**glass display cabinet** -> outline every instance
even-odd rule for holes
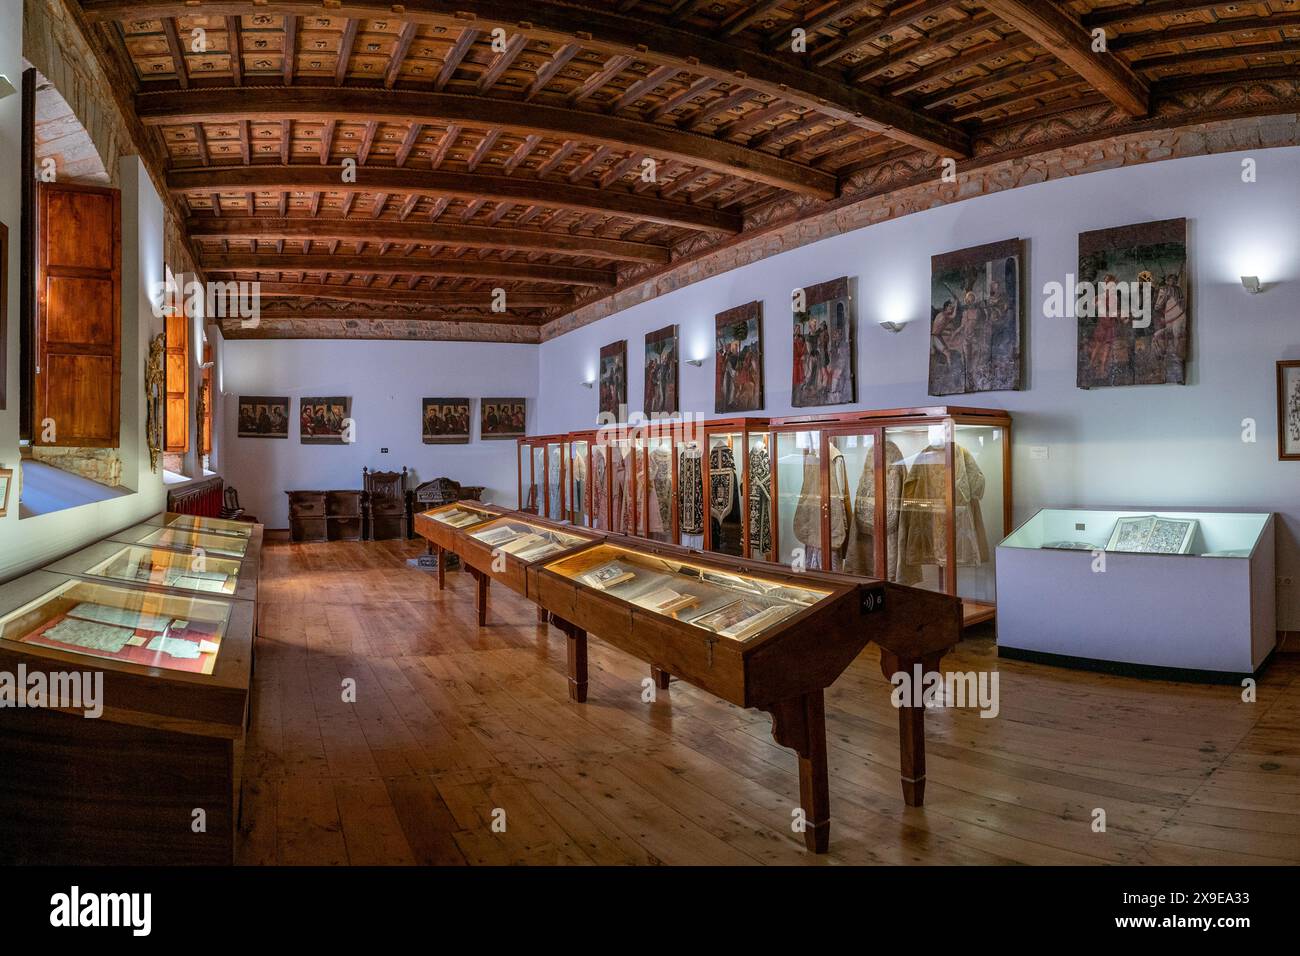
[[[548,560],[573,548],[585,546],[599,539],[599,535],[589,530],[526,515],[506,513],[485,522],[457,529],[452,547],[478,584],[478,624],[485,627],[487,621],[487,599],[491,582],[496,581],[531,600],[527,584],[527,568],[535,563]]]
[[[568,519],[572,524],[582,527],[592,527],[591,486],[590,476],[592,469],[591,455],[597,432],[593,430],[567,434],[564,446],[566,450],[566,498],[569,508]]]
[[[518,439],[518,474],[519,510],[556,520],[565,520],[567,508],[565,492],[566,488],[565,468],[567,464],[564,447],[566,439],[565,435],[551,435]]]
[[[669,689],[670,677],[684,680],[741,707],[753,707],[772,714],[775,741],[796,751],[799,758],[800,804],[807,814],[806,845],[815,852],[826,852],[829,836],[829,800],[823,693],[872,639],[881,644],[885,676],[917,666],[935,669],[942,654],[958,640],[959,619],[956,599],[844,574],[798,571],[777,565],[625,537],[612,537],[529,568],[530,593],[567,637],[569,694],[576,703],[587,700],[587,633],[649,663],[659,689]],[[899,707],[901,781],[906,803],[919,806],[924,796],[924,707]]]
[[[49,566],[50,571],[144,586],[251,600],[256,598],[257,577],[255,573],[244,574],[244,563],[236,559],[211,556],[205,553],[176,551],[110,542],[100,542]]]
[[[251,552],[250,539],[228,534],[193,531],[178,527],[141,524],[111,536],[110,540],[126,543],[186,552],[195,552],[201,549],[207,555],[227,558],[242,559]]]
[[[774,524],[775,552],[780,563],[874,577],[961,597],[966,625],[991,618],[995,612],[994,549],[1011,523],[1011,419],[1004,411],[938,406],[782,418],[771,423],[776,455],[773,496],[777,512]]]
[[[148,519],[145,523],[182,530],[218,534],[227,534],[247,538],[252,537],[255,525],[250,522],[167,512]]]
[[[707,551],[768,561],[774,559],[775,500],[772,491],[772,435],[768,420],[761,418],[734,418],[708,421],[703,425],[704,441],[708,456],[708,480],[704,497],[708,504],[708,520],[699,522],[703,531],[702,548]]]
[[[679,535],[676,447],[687,426],[679,422],[655,420],[638,427],[634,433],[635,488],[638,496],[636,509],[637,523],[634,534],[660,542],[677,542]]]
[[[145,667],[207,675],[213,673],[230,618],[232,603],[170,594],[69,578],[0,618],[0,640]]]
[[[998,644],[1000,655],[1066,665],[1107,668],[1174,679],[1219,680],[1235,683],[1258,672],[1276,646],[1275,516],[1269,513],[1047,509],[1038,512],[997,545]]]
[[[439,589],[445,589],[445,575],[447,564],[446,552],[454,551],[455,531],[477,525],[503,514],[502,509],[476,501],[457,501],[416,514],[414,522],[415,533],[426,540],[428,553],[434,557]]]
[[[40,674],[58,705],[8,709],[0,742],[0,807],[0,860],[47,865],[230,865],[233,861],[241,744],[249,714],[255,607],[253,601],[82,578],[40,569],[0,585],[0,672],[27,674],[27,687]],[[204,808],[206,826],[197,832],[190,824],[195,806]],[[174,552],[153,554],[166,568]],[[146,550],[118,544],[113,552]]]
[[[593,519],[592,526],[598,530],[615,533],[633,533],[644,519],[645,506],[641,501],[644,481],[638,482],[637,432],[634,428],[624,425],[605,427],[596,432],[591,448],[591,506]]]

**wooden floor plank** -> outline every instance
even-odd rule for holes
[[[244,808],[235,851],[240,864],[638,864],[1212,864],[1300,862],[1300,658],[1280,655],[1260,678],[1257,702],[1241,702],[1239,688],[1132,679],[998,659],[992,637],[973,635],[943,660],[946,670],[998,670],[1001,713],[987,720],[974,709],[943,708],[927,712],[929,784],[924,808],[906,808],[899,793],[897,716],[874,647],[869,647],[826,694],[832,810],[831,853],[809,855],[790,826],[799,791],[795,755],[772,740],[770,716],[738,708],[677,680],[651,702],[642,697],[648,666],[592,638],[588,703],[571,703],[564,674],[565,638],[537,621],[532,605],[501,587],[492,588],[489,626],[476,625],[474,581],[454,572],[441,592],[434,576],[404,564],[423,548],[409,542],[291,544],[271,540],[264,551],[258,655],[241,793]],[[1106,810],[1106,833],[1092,832],[1095,809]],[[343,699],[343,681],[355,680],[356,700]]]

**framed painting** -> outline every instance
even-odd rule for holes
[[[351,397],[320,397],[316,398],[302,397],[300,401],[300,440],[302,444],[344,444],[350,442],[350,422]]]
[[[715,319],[715,413],[726,414],[761,410],[764,404],[762,334],[762,301],[754,301],[716,314]]]
[[[1078,240],[1079,265],[1074,304],[1077,320],[1077,386],[1083,388],[1185,383],[1191,319],[1187,267],[1187,219],[1174,219],[1081,233]]]
[[[481,438],[487,440],[524,438],[526,427],[526,398],[483,398],[481,402],[481,415],[480,432]]]
[[[929,394],[934,396],[1021,389],[1021,334],[1024,310],[1022,288],[1025,243],[1019,238],[933,256],[931,262],[931,315],[929,361]]]
[[[1300,460],[1300,360],[1286,360],[1277,362],[1278,420],[1278,460]]]
[[[855,362],[855,327],[852,297],[847,276],[841,278],[796,290],[793,297],[793,339],[792,406],[808,407],[853,403],[856,399]]]
[[[654,332],[647,333],[645,337],[645,352],[643,412],[647,415],[673,416],[679,411],[678,390],[679,360],[677,325],[672,325]]]
[[[285,396],[240,396],[238,400],[238,437],[267,438],[287,439],[289,424],[289,398]]]
[[[429,444],[469,443],[470,438],[470,398],[422,398],[422,443]]]
[[[600,351],[599,370],[599,413],[604,417],[619,420],[627,402],[627,344],[625,339],[603,346]]]
[[[14,469],[0,467],[0,517],[7,515],[8,500],[11,486],[13,482]]]

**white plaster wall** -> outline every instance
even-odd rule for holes
[[[1277,461],[1275,361],[1300,356],[1300,148],[1175,160],[1095,173],[973,199],[833,237],[691,285],[541,345],[537,434],[594,427],[597,393],[578,384],[595,376],[599,347],[622,338],[628,339],[630,408],[641,407],[643,334],[673,322],[679,324],[684,358],[705,357],[703,368],[681,365],[684,410],[713,414],[713,315],[756,298],[764,301],[766,415],[779,416],[812,410],[791,408],[791,289],[844,275],[858,279],[858,404],[823,411],[949,403],[1009,409],[1014,419],[1014,504],[1018,522],[1044,506],[1235,507],[1279,512],[1278,575],[1300,578],[1300,462]],[[1189,218],[1192,321],[1190,384],[1083,390],[1075,387],[1076,328],[1073,320],[1044,318],[1042,287],[1077,271],[1077,234],[1081,231],[1175,217]],[[937,398],[927,396],[927,303],[930,255],[1017,236],[1030,241],[1024,390]],[[1279,589],[1279,627],[1300,630],[1300,597],[1295,586]],[[1258,274],[1268,286],[1262,295],[1248,296],[1238,282],[1241,274]],[[1242,443],[1242,422],[1249,417],[1258,424],[1258,442]],[[1258,182],[1242,183],[1242,159],[1256,159]],[[902,333],[890,334],[876,325],[882,320],[913,320]],[[1047,460],[1030,459],[1030,446],[1048,446]]]
[[[242,506],[272,528],[287,528],[287,490],[361,488],[363,466],[381,470],[413,469],[415,484],[444,475],[462,483],[487,486],[483,498],[513,508],[517,502],[515,441],[479,440],[477,422],[479,403],[474,401],[471,443],[460,445],[424,445],[421,440],[421,397],[526,397],[530,426],[536,418],[537,346],[444,342],[289,340],[230,340],[223,342],[221,374],[222,435],[221,472],[227,484],[237,487]],[[358,425],[353,445],[302,445],[298,436],[299,397],[352,396],[352,416]],[[291,398],[289,439],[238,438],[237,402],[239,395],[286,395]]]

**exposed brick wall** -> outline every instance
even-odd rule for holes
[[[118,449],[43,447],[36,447],[32,449],[32,459],[111,487],[121,484],[123,465]]]

